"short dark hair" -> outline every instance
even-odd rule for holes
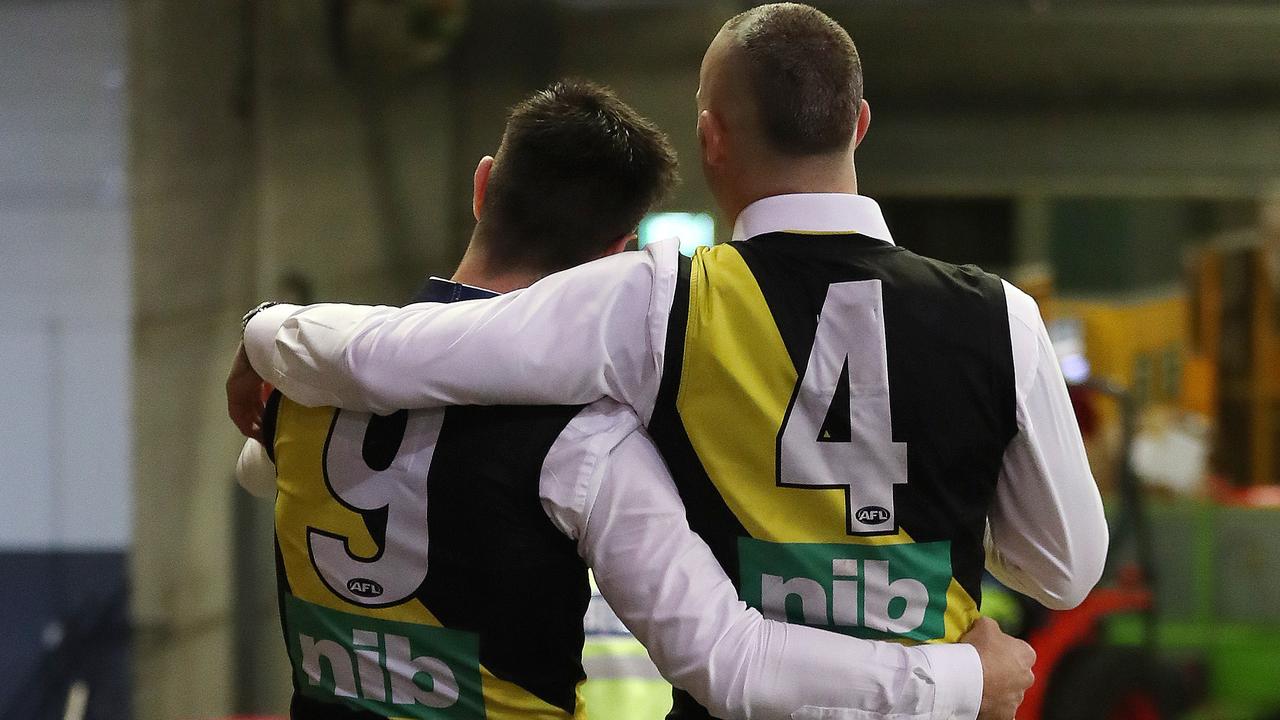
[[[663,199],[677,178],[675,154],[666,135],[605,87],[587,81],[558,81],[512,107],[490,179],[478,231],[479,240],[505,265],[549,273],[585,262],[600,255],[612,242],[635,230],[644,213]]]
[[[726,23],[726,29],[736,32],[736,49],[744,60],[753,97],[765,139],[775,150],[788,155],[798,156],[830,153],[847,147],[852,141],[863,95],[863,74],[857,49],[848,33],[830,17],[813,7],[796,3],[778,3],[758,7],[739,14]]]

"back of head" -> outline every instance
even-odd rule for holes
[[[665,135],[606,88],[589,82],[561,81],[525,99],[512,109],[489,181],[477,235],[490,259],[508,268],[547,274],[599,257],[612,243],[634,231],[643,215],[664,196],[676,179],[676,157]]]
[[[862,66],[851,36],[829,16],[806,4],[778,3],[754,8],[729,19],[721,33],[728,33],[734,68],[744,73],[762,138],[772,151],[787,156],[821,155],[843,151],[851,147],[863,94]]]

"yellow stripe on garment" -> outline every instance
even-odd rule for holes
[[[324,482],[324,447],[335,412],[334,408],[307,408],[285,399],[279,405],[275,445],[278,493],[275,510],[276,532],[291,591],[299,599],[339,611],[379,619],[439,627],[444,625],[417,599],[386,608],[365,608],[348,603],[327,589],[312,566],[307,545],[307,527],[317,526],[349,538],[350,552],[363,557],[373,557],[379,549],[360,515],[343,506],[333,498]],[[498,678],[482,665],[480,669],[487,717],[494,720],[521,719],[548,720],[585,719],[586,713],[579,684],[577,714],[572,715],[542,700],[515,684]]]
[[[944,617],[944,624],[945,632],[943,638],[932,642],[943,643],[950,643],[958,641],[969,629],[981,614],[977,605],[969,593],[952,577],[947,593],[947,605]]]
[[[857,537],[846,534],[846,501],[843,489],[795,488],[779,487],[776,482],[776,438],[798,377],[760,288],[740,254],[729,244],[696,253],[691,266],[689,316],[677,409],[687,434],[702,464],[729,508],[753,537],[774,542],[846,543],[876,545],[912,542],[905,532],[887,536]]]
[[[588,716],[586,702],[583,693],[583,682],[579,682],[575,689],[576,699],[575,714],[571,715],[562,710],[543,701],[517,685],[495,678],[482,664],[481,668],[486,717],[492,720],[566,720],[570,718],[577,720],[585,720]]]
[[[575,690],[576,698],[576,713],[572,715],[557,707],[550,705],[516,685],[496,678],[482,665],[481,670],[485,706],[484,710],[487,720],[588,720],[587,703],[583,690],[584,682],[579,682]],[[388,720],[415,720],[412,718],[391,718]]]

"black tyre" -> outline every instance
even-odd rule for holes
[[[1062,659],[1050,677],[1045,698],[1043,720],[1170,720],[1183,717],[1190,699],[1185,691],[1186,685],[1177,672],[1140,648],[1090,646],[1074,651]]]

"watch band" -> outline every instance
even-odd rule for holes
[[[280,302],[274,301],[268,301],[260,304],[252,309],[243,316],[241,321],[242,325],[242,334],[252,319],[259,313],[268,308],[281,304]]]

